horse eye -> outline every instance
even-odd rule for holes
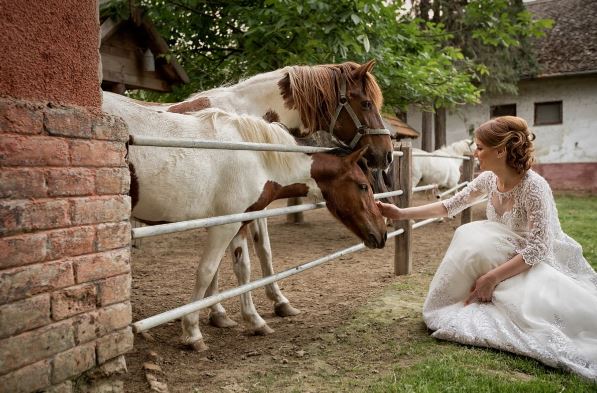
[[[363,183],[361,184],[359,184],[359,188],[363,190],[367,190],[368,189],[368,185]]]
[[[361,104],[362,108],[368,110],[372,109],[372,102],[370,101],[363,101]]]

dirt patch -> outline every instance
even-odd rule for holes
[[[283,292],[293,306],[301,309],[301,314],[287,318],[275,317],[273,308],[262,289],[253,292],[253,299],[260,314],[276,332],[262,338],[248,335],[241,322],[238,298],[229,299],[223,303],[230,317],[240,323],[236,328],[220,329],[207,325],[206,312],[202,313],[201,328],[210,350],[196,354],[180,344],[180,321],[175,321],[151,330],[151,341],[136,335],[134,351],[127,355],[128,372],[125,382],[126,392],[146,392],[150,390],[143,367],[149,356],[157,356],[170,392],[207,392],[308,391],[317,392],[366,389],[372,382],[391,372],[392,363],[409,362],[409,354],[401,354],[400,348],[414,338],[425,339],[428,335],[420,315],[421,306],[430,280],[460,221],[456,218],[416,229],[413,240],[413,275],[397,277],[393,273],[393,241],[382,250],[369,250],[351,254],[286,279],[279,283]],[[194,280],[194,271],[206,234],[204,229],[172,235],[143,239],[139,249],[132,250],[133,289],[132,293],[133,319],[138,320],[186,303],[189,299]],[[300,225],[288,224],[283,216],[270,219],[269,223],[275,270],[282,271],[357,243],[357,239],[326,211],[318,210],[305,213],[305,223]],[[220,267],[220,290],[236,286],[230,256],[226,255]],[[261,277],[258,260],[252,254],[252,278]],[[484,216],[483,206],[476,206],[473,215],[476,220]],[[418,198],[417,203],[432,201]]]

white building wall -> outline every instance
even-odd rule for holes
[[[482,104],[461,106],[457,111],[447,113],[447,144],[469,137],[469,132],[490,118],[490,105],[516,104],[517,116],[524,118],[537,137],[535,144],[538,163],[597,162],[597,76],[577,76],[547,79],[520,81],[518,96],[507,95],[484,97]],[[563,123],[555,125],[534,126],[534,103],[562,100]],[[415,106],[408,110],[407,121],[416,130],[421,130],[421,113]],[[414,147],[421,147],[421,138],[412,141]]]

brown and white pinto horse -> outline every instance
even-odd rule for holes
[[[231,112],[259,116],[269,121],[282,123],[294,137],[305,137],[321,130],[328,132],[338,141],[352,150],[365,146],[369,147],[365,156],[368,166],[375,168],[385,168],[391,163],[393,147],[389,133],[384,128],[379,111],[383,103],[382,93],[371,72],[375,62],[371,61],[361,65],[351,62],[341,64],[306,66],[292,66],[254,76],[234,85],[218,88],[195,94],[183,102],[171,104],[151,105],[150,109],[158,111],[191,114],[213,106]],[[272,255],[266,219],[258,219],[250,224],[255,250],[259,258],[263,276],[273,275]],[[267,297],[273,302],[275,314],[282,317],[295,315],[299,313],[282,293],[277,283],[265,287]],[[211,307],[209,319],[212,325],[222,327],[234,326],[236,323],[227,317],[225,309],[219,303]],[[235,238],[231,245],[231,250],[241,246],[247,249],[244,238]],[[214,294],[218,291],[217,272],[211,287]],[[249,263],[249,253],[243,253],[242,257]],[[263,328],[262,333],[273,331]]]
[[[129,146],[129,161],[134,171],[138,195],[133,195],[133,216],[143,221],[158,222],[170,222],[263,209],[274,199],[303,196],[318,200],[326,200],[329,211],[371,248],[382,248],[386,240],[386,229],[381,215],[375,204],[367,175],[358,164],[367,147],[346,155],[338,152],[312,154],[143,147]],[[128,125],[131,135],[193,138],[226,141],[243,141],[288,144],[296,144],[295,139],[279,125],[253,116],[232,114],[216,109],[208,109],[193,116],[165,112],[160,114],[123,96],[105,93],[103,107],[105,112],[122,117]],[[244,255],[248,255],[247,244],[241,222],[208,228],[207,244],[200,258],[192,300],[197,300],[210,295],[217,289],[212,283],[227,246],[233,245],[234,270],[240,285],[249,282],[250,268]],[[250,293],[241,295],[241,313],[250,331],[256,334],[268,333],[270,329],[256,311]],[[198,350],[207,349],[199,328],[198,312],[183,317],[183,342]]]

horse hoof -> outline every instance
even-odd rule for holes
[[[228,328],[232,327],[237,326],[237,323],[231,319],[223,312],[213,312],[215,313],[210,313],[209,318],[209,322],[212,326],[220,328]]]
[[[194,342],[189,344],[189,345],[194,351],[199,352],[203,352],[207,350],[208,350],[208,346],[205,344],[203,339],[201,339],[199,340]]]
[[[281,317],[285,317],[292,316],[300,314],[300,310],[297,309],[293,307],[288,303],[279,303],[281,304],[276,304],[274,307],[274,311],[277,316]]]
[[[259,336],[264,336],[276,332],[266,324],[262,326],[253,330],[251,333],[252,335]]]

